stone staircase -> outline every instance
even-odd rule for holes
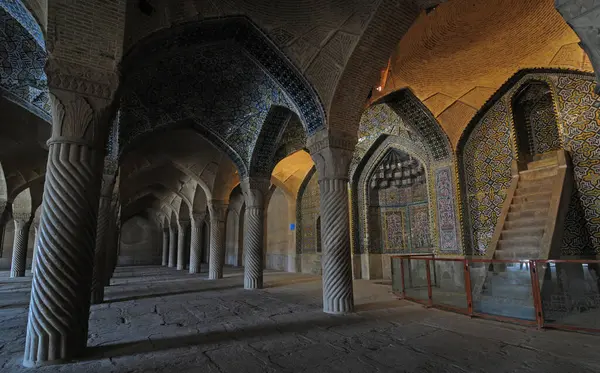
[[[504,203],[502,213],[498,220],[495,232],[485,259],[512,260],[545,259],[560,255],[564,219],[568,208],[570,195],[573,182],[565,152],[560,150],[534,156],[533,161],[528,163],[525,170],[518,171],[516,162],[513,166],[513,178]],[[474,309],[482,312],[505,316],[527,319],[535,318],[530,272],[527,263],[517,263],[511,264],[495,263],[491,266],[487,263],[473,263],[471,268],[473,304]]]
[[[555,157],[541,158],[545,155],[541,155],[535,160],[527,165],[527,170],[519,172],[519,179],[496,247],[494,258],[506,260],[535,259],[541,258],[542,250],[541,251],[542,238],[547,229],[547,222],[550,217],[549,212],[553,196],[553,186],[557,182],[558,166]]]

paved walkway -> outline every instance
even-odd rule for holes
[[[118,268],[112,285],[107,290],[107,302],[92,307],[89,329],[88,356],[71,364],[38,368],[38,372],[107,372],[132,373],[171,372],[183,373],[192,372],[328,372],[550,372],[571,373],[600,372],[600,336],[556,331],[543,331],[490,321],[473,319],[460,315],[429,309],[407,302],[395,300],[389,293],[391,287],[366,281],[355,281],[356,313],[348,316],[332,316],[321,313],[321,278],[307,275],[267,272],[265,278],[266,290],[246,291],[242,289],[243,275],[240,269],[227,268],[225,280],[208,281],[205,274],[193,275],[159,267]],[[32,372],[20,366],[23,353],[30,279],[10,280],[7,272],[0,272],[0,373]]]

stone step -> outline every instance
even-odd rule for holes
[[[538,193],[551,192],[555,179],[554,177],[546,179],[535,181],[525,181],[527,182],[520,181],[515,192],[515,195],[524,195]]]
[[[503,250],[511,250],[520,251],[524,249],[539,248],[541,241],[541,237],[537,237],[533,236],[534,237],[524,237],[505,239],[500,239],[498,242],[498,249]]]
[[[515,195],[513,198],[512,203],[515,204],[530,202],[535,201],[542,201],[540,200],[550,201],[552,197],[552,192],[548,191],[544,191],[540,192],[530,193]]]
[[[549,208],[543,208],[539,209],[525,210],[513,211],[509,211],[507,218],[510,221],[519,219],[524,218],[536,218],[547,219],[548,215]]]
[[[558,168],[554,166],[546,167],[533,170],[522,171],[519,173],[520,179],[527,181],[532,181],[536,180],[545,179],[552,176],[556,176],[558,172]]]
[[[527,165],[528,170],[534,170],[543,168],[548,167],[557,166],[558,164],[558,160],[554,157],[548,157],[550,158],[546,158],[538,160],[534,160],[533,162],[529,162]]]
[[[546,217],[536,217],[532,218],[528,217],[524,217],[522,218],[517,218],[513,220],[506,220],[505,222],[504,229],[510,229],[526,227],[532,228],[534,227],[541,228],[545,228],[546,222]]]
[[[531,248],[517,251],[511,250],[497,249],[494,254],[494,259],[505,260],[513,260],[534,259],[538,259],[540,255],[540,249]]]
[[[536,161],[551,158],[557,159],[557,151],[547,151],[549,152],[535,154],[533,157],[533,161]]]
[[[511,212],[515,212],[531,210],[538,210],[545,209],[549,208],[550,204],[550,200],[535,200],[535,201],[520,203],[511,203],[509,211]]]
[[[516,239],[524,237],[531,237],[540,238],[543,236],[545,228],[544,226],[539,226],[529,227],[521,227],[503,230],[501,234],[501,239]]]

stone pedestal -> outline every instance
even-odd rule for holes
[[[26,268],[27,248],[28,244],[29,230],[31,222],[28,218],[23,219],[15,218],[14,223],[15,228],[13,246],[12,260],[10,276],[11,278],[18,277],[24,277]]]
[[[244,253],[245,257],[244,278],[244,289],[261,289],[263,286],[263,270],[264,266],[263,259],[263,247],[265,231],[264,228],[264,201],[270,186],[270,180],[265,178],[249,178],[242,181],[241,184],[246,204],[245,212]]]
[[[228,204],[223,201],[211,201],[209,206],[210,216],[210,227],[211,231],[210,238],[209,276],[209,279],[221,279],[223,276],[223,270],[225,255],[225,221]]]
[[[199,273],[201,268],[201,244],[203,240],[202,233],[202,225],[205,218],[205,214],[193,214],[191,225],[190,253],[189,274]]]

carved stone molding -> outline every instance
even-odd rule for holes
[[[555,0],[555,7],[569,25],[575,32],[581,40],[579,44],[587,54],[594,68],[597,84],[595,90],[596,94],[600,94],[600,88],[598,84],[600,81],[600,0]]]
[[[311,151],[311,156],[314,162],[319,175],[319,181],[324,180],[337,179],[348,180],[349,167],[352,160],[353,151],[351,150],[343,148],[325,147],[316,152]]]
[[[264,208],[265,197],[267,196],[271,183],[270,178],[246,178],[240,182],[241,187],[245,200],[246,204],[246,208]]]
[[[112,71],[105,71],[93,69],[83,66],[49,58],[46,64],[45,70],[48,77],[48,84],[51,89],[53,88],[75,92],[80,94],[104,99],[111,100],[119,84],[119,78],[116,72]]]
[[[357,135],[332,129],[328,130],[324,129],[307,138],[307,146],[311,153],[316,153],[324,149],[329,147],[343,149],[353,152],[358,140]]]
[[[210,213],[210,217],[211,221],[225,222],[228,205],[225,201],[217,200],[211,200],[208,206]]]
[[[206,213],[193,213],[191,223],[193,227],[201,227],[204,222],[206,218]]]

